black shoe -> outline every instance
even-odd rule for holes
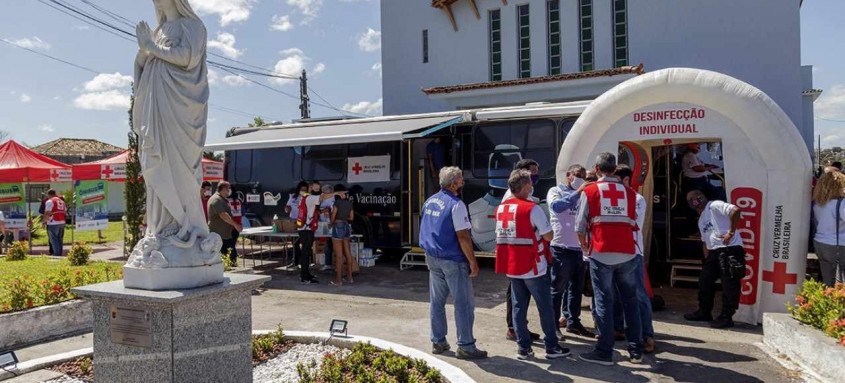
[[[595,337],[595,333],[585,328],[583,325],[579,324],[575,324],[571,326],[566,328],[567,333],[571,333],[580,336],[592,338]]]
[[[432,346],[432,354],[442,354],[445,352],[450,350],[450,345],[447,343],[437,344],[439,343],[433,343]]]
[[[515,332],[513,329],[509,329],[506,333],[506,339],[511,341],[515,341],[517,340]],[[530,337],[532,341],[538,341],[542,338],[540,338],[540,334],[532,332],[529,331]]]
[[[553,359],[562,358],[570,355],[571,353],[569,349],[568,348],[558,347],[554,348],[556,349],[546,349],[545,358],[548,359]]]
[[[722,317],[720,316],[710,323],[710,327],[718,329],[734,327],[734,323],[731,318],[726,317]]]
[[[611,366],[614,364],[612,358],[601,358],[596,351],[594,351],[587,353],[579,355],[579,358],[584,361],[601,365],[606,366]]]
[[[643,357],[642,353],[636,352],[632,352],[629,354],[630,358],[629,361],[634,364],[637,364],[642,363]]]
[[[709,322],[713,320],[712,315],[708,313],[704,313],[700,311],[695,311],[697,312],[689,313],[684,315],[684,318],[689,321],[698,321]]]
[[[472,350],[467,350],[460,347],[457,352],[457,358],[466,360],[473,359],[482,359],[487,358],[488,352],[484,351],[477,348],[473,348]]]
[[[301,279],[301,283],[304,284],[308,285],[313,284],[317,284],[321,283],[317,280],[313,278],[309,279]]]
[[[532,341],[539,341],[541,338],[540,334],[532,332],[529,331],[530,336]]]

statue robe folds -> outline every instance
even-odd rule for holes
[[[140,51],[135,61],[133,127],[139,138],[141,168],[146,186],[146,217],[147,231],[132,253],[126,268],[149,269],[181,268],[214,265],[216,269],[220,261],[219,251],[222,241],[217,234],[210,234],[199,198],[202,150],[205,140],[209,91],[207,79],[206,56],[206,30],[200,20],[184,17],[176,20],[165,22],[152,32],[155,46],[149,47],[149,52]]]

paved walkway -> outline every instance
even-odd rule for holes
[[[490,358],[476,362],[460,361],[451,352],[440,357],[460,367],[479,382],[593,382],[598,381],[621,382],[801,382],[799,375],[782,367],[757,345],[762,341],[762,327],[746,325],[727,330],[715,330],[699,325],[691,325],[680,320],[680,315],[693,307],[695,290],[691,289],[658,290],[668,301],[668,309],[655,314],[658,353],[646,356],[643,365],[628,364],[623,342],[617,342],[616,367],[603,367],[582,362],[575,357],[553,361],[538,359],[531,361],[515,360],[516,344],[504,339],[505,306],[502,302],[507,282],[487,265],[476,282],[476,310],[475,333],[479,347],[490,351]],[[355,284],[336,287],[326,284],[307,286],[300,285],[295,273],[269,268],[259,272],[273,276],[262,294],[253,297],[253,329],[274,329],[279,323],[289,330],[326,331],[332,319],[349,319],[349,333],[377,337],[423,350],[429,350],[428,299],[427,273],[422,269],[400,272],[394,265],[366,269],[357,277]],[[21,359],[26,360],[51,354],[91,346],[91,335],[81,336],[28,348],[17,352]],[[571,336],[565,341],[575,355],[590,350],[594,340]],[[534,311],[530,318],[531,329],[538,330],[539,322]],[[449,342],[455,343],[451,311]],[[582,316],[586,325],[591,323],[588,312],[584,311]],[[323,274],[321,280],[327,283],[330,276]],[[542,347],[536,346],[535,350],[541,357]]]

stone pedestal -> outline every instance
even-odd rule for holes
[[[251,347],[251,291],[270,279],[266,276],[226,274],[222,283],[186,290],[154,291],[127,289],[120,280],[71,289],[77,296],[93,301],[94,357],[95,381],[100,382],[252,382]]]

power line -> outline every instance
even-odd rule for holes
[[[72,63],[36,50],[25,47],[18,44],[10,41],[6,39],[0,39],[4,43],[8,44],[14,47],[22,49],[41,56],[75,67],[79,69],[87,71],[96,74],[102,73],[87,67]]]

